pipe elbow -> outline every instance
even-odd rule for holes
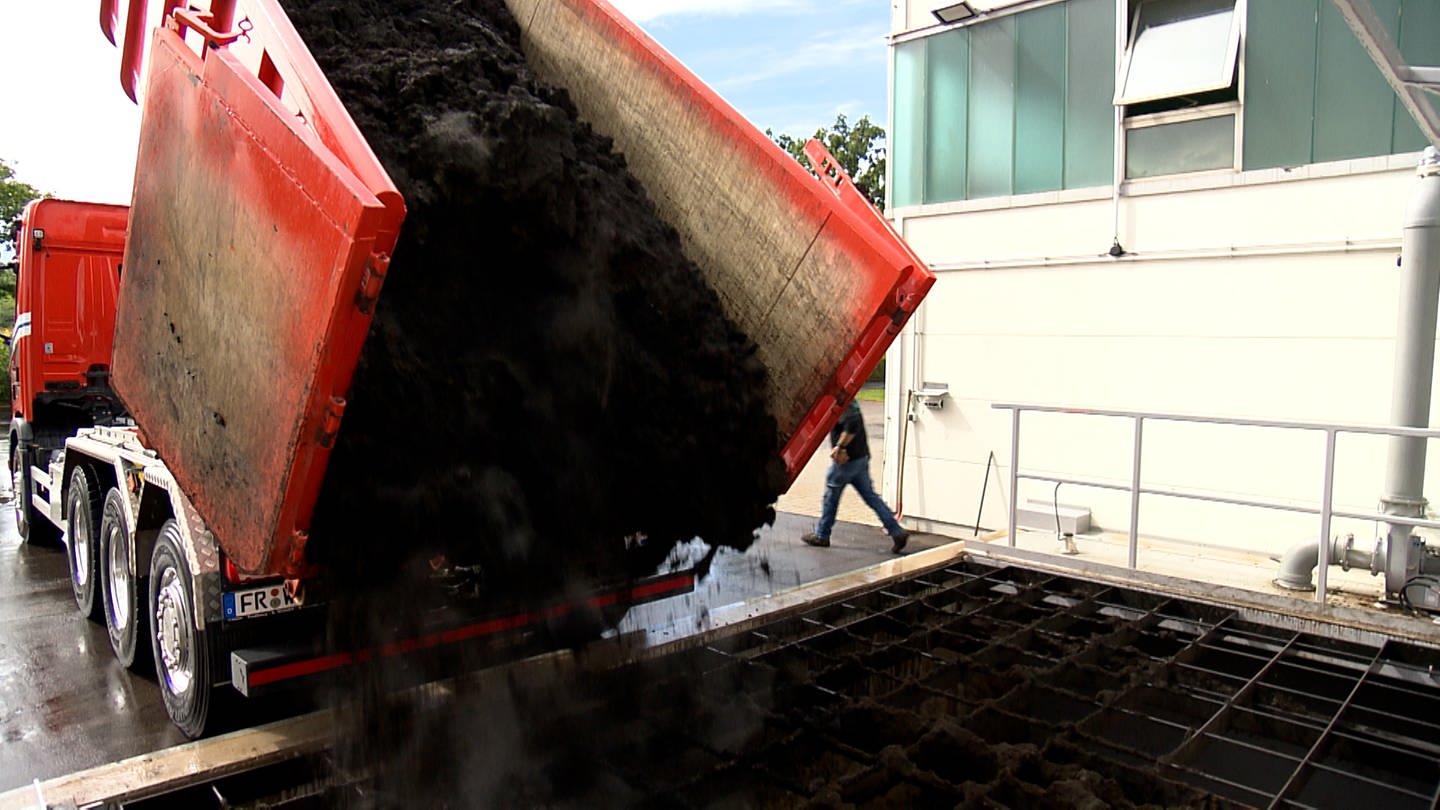
[[[1295,544],[1282,555],[1280,572],[1275,581],[1276,585],[1284,589],[1300,591],[1314,591],[1313,572],[1318,563],[1319,549],[1317,542],[1306,540]]]

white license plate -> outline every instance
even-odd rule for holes
[[[227,592],[223,594],[223,606],[224,618],[229,620],[246,618],[280,612],[298,607],[297,603],[288,595],[281,583],[243,590]]]

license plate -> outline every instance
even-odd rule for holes
[[[282,585],[275,584],[243,590],[227,592],[223,594],[223,613],[226,620],[240,619],[281,612],[298,607],[297,603],[288,595]]]

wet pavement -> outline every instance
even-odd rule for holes
[[[126,671],[114,658],[104,626],[79,615],[71,591],[64,547],[24,545],[16,532],[12,502],[6,497],[0,517],[0,791],[183,742],[185,738],[168,721],[155,680]]]
[[[154,676],[129,672],[114,659],[104,627],[79,615],[72,597],[64,546],[33,546],[22,543],[16,531],[8,481],[0,484],[0,632],[0,792],[185,742],[166,716]],[[878,527],[844,522],[837,524],[830,549],[803,546],[798,537],[813,526],[813,517],[782,513],[746,554],[721,553],[694,594],[636,609],[621,629],[646,629],[660,637],[683,635],[702,626],[709,610],[892,559],[889,540]],[[223,688],[221,731],[264,723],[308,708],[276,702],[255,705]],[[943,538],[916,535],[907,552],[936,546]]]

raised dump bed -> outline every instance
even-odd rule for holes
[[[300,574],[308,569],[305,547],[315,504],[346,405],[345,400],[405,213],[400,196],[275,0],[214,0],[206,13],[181,10],[153,38],[134,201],[116,335],[115,388],[231,559],[243,572]],[[779,432],[776,444],[792,480],[935,279],[852,185],[816,151],[825,179],[810,175],[611,6],[592,0],[511,1],[532,66],[544,81],[568,88],[582,117],[614,143],[722,302],[726,315],[754,340],[769,376],[768,402]],[[138,76],[144,0],[132,0],[122,81]],[[115,19],[115,0],[107,0],[101,19]]]

